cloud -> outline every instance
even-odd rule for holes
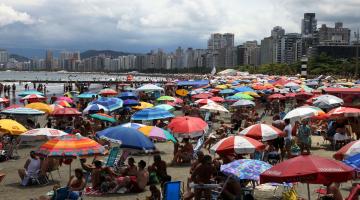
[[[16,10],[11,7],[4,4],[0,4],[0,27],[15,23],[22,23],[27,25],[32,24],[34,23],[34,19],[28,14],[25,12],[20,12]]]

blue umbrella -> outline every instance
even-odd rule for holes
[[[45,112],[34,109],[29,108],[25,108],[19,107],[21,108],[14,108],[8,109],[1,111],[2,114],[11,115],[41,115],[45,114]]]
[[[43,97],[44,94],[35,90],[26,90],[28,91],[23,91],[18,94],[18,96],[24,97],[28,95],[33,94],[42,95]]]
[[[232,95],[234,96],[229,96],[225,98],[225,100],[236,101],[242,99],[241,97],[237,96]]]
[[[251,88],[247,86],[244,86],[240,87],[233,89],[237,92],[248,92],[249,91],[253,92],[255,91]]]
[[[125,123],[120,125],[120,126],[129,128],[138,129],[144,126],[145,126],[145,125],[137,123],[133,123],[129,122],[130,123]]]
[[[258,160],[246,159],[242,159],[240,160],[236,160],[230,163],[223,165],[222,164],[220,169],[222,173],[226,174],[226,175],[235,177],[240,180],[259,180],[260,176],[260,174],[269,169],[273,166],[265,162]]]
[[[139,101],[134,99],[127,99],[123,101],[123,106],[135,106],[140,105]]]
[[[232,94],[237,93],[232,89],[225,89],[223,90],[222,90],[218,93],[223,94]]]
[[[358,154],[356,154],[345,159],[343,162],[348,165],[354,168],[359,171],[360,171],[360,153]]]
[[[131,120],[149,120],[162,119],[167,118],[174,117],[174,115],[168,111],[158,108],[146,108],[148,109],[144,109],[137,112],[132,115]]]
[[[137,130],[136,129],[119,126],[115,126],[117,127],[111,127],[104,130],[96,133],[96,134],[99,138],[107,140],[115,143],[119,143],[120,144],[120,148],[124,148],[128,149],[139,150],[150,151],[155,150],[155,146],[154,145],[149,138],[147,138],[144,134]]]
[[[88,99],[94,98],[92,97],[98,95],[94,93],[83,93],[79,95],[78,94],[77,98]]]
[[[132,92],[122,92],[119,96],[118,94],[118,98],[120,98],[124,100],[127,99],[137,99],[137,95]]]
[[[90,103],[91,104],[99,104],[105,106],[110,112],[120,108],[123,106],[123,101],[121,99],[108,97],[100,97],[100,98]]]
[[[98,104],[89,104],[83,111],[84,114],[91,114],[99,112],[101,110],[102,110],[107,113],[109,112],[109,109],[106,107],[102,105]]]

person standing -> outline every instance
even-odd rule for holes
[[[288,160],[290,157],[291,159],[291,148],[292,132],[292,126],[290,122],[290,119],[286,119],[284,120],[285,124],[285,129],[284,127],[283,131],[285,134],[284,143],[285,141],[285,148],[287,155]]]
[[[311,130],[306,119],[303,119],[301,124],[298,129],[298,137],[300,146],[301,154],[303,154],[304,150],[306,150],[308,155],[309,153],[310,155],[311,139]]]

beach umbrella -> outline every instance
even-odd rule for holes
[[[243,99],[239,96],[231,95],[233,96],[229,96],[224,99],[227,101],[234,101],[234,102]]]
[[[229,87],[226,85],[218,85],[214,88],[219,89],[227,89]]]
[[[205,105],[201,107],[200,106],[200,110],[202,110],[212,112],[228,112],[226,113],[230,112],[224,107],[215,103],[210,103]]]
[[[82,99],[91,99],[97,95],[94,93],[82,93],[78,95],[77,98]]]
[[[73,108],[57,108],[59,109],[55,109],[51,114],[51,116],[58,117],[68,117],[77,116],[81,115],[81,111],[80,113],[77,109]]]
[[[195,99],[207,99],[211,97],[212,97],[213,94],[211,93],[201,93],[199,94],[193,95],[192,98]]]
[[[135,106],[140,105],[139,101],[134,99],[125,99],[127,100],[123,100],[123,105],[124,107],[129,106]]]
[[[35,103],[31,103],[26,105],[25,108],[29,108],[37,110],[42,111],[48,114],[52,112],[52,108],[48,105],[44,103],[36,102]]]
[[[155,140],[164,141],[169,140],[175,143],[176,143],[176,140],[173,135],[169,132],[161,128],[154,126],[143,126],[138,129],[138,130],[143,133],[143,134],[151,139]]]
[[[148,108],[138,111],[132,115],[131,120],[149,120],[162,119],[174,117],[174,115],[168,111],[163,109],[155,108]]]
[[[139,129],[141,127],[145,126],[145,125],[137,123],[133,123],[129,122],[130,123],[125,123],[120,125],[120,126],[130,128]]]
[[[145,108],[150,108],[154,107],[154,105],[150,103],[144,102],[138,102],[141,104],[137,106],[133,106],[132,108],[138,110],[147,109]]]
[[[188,95],[189,93],[190,92],[184,89],[178,89],[177,91],[176,89],[176,94],[183,97]]]
[[[175,98],[170,96],[162,96],[156,99],[158,101],[175,101]]]
[[[101,131],[97,132],[96,135],[101,139],[103,139],[111,142],[120,144],[120,148],[122,148],[132,150],[136,150],[151,151],[155,150],[155,147],[153,143],[141,132],[137,130],[132,128],[128,128],[120,126],[114,126],[116,127],[111,127]]]
[[[0,132],[7,133],[9,133],[11,135],[19,135],[27,131],[27,129],[21,124],[14,120],[8,119],[0,119]]]
[[[358,141],[353,141],[347,144],[338,150],[333,156],[334,158],[338,160],[342,160],[346,158],[360,153],[360,140],[356,140]]]
[[[118,94],[119,93],[114,90],[109,88],[105,88],[105,89],[100,90],[99,94],[103,96],[113,96]]]
[[[23,106],[22,105],[14,104],[12,105],[11,105],[3,109],[4,110],[16,108],[22,108]]]
[[[233,89],[237,92],[248,92],[249,91],[253,92],[255,91],[251,88],[247,86],[241,86],[243,87],[238,87]]]
[[[213,146],[211,147],[210,152],[214,154],[216,153],[221,154],[234,154],[232,153],[241,154],[250,154],[255,152],[256,151],[264,150],[266,146],[262,143],[254,139],[244,136],[229,136],[225,138],[224,138],[219,141]]]
[[[49,106],[51,110],[52,113],[55,109],[64,108],[63,106],[55,104],[53,104],[49,105]]]
[[[243,93],[237,93],[234,95],[233,96],[239,97],[241,99],[249,100],[253,100],[255,99],[251,96]]]
[[[180,98],[175,98],[175,99],[174,103],[177,104],[182,104],[184,101]]]
[[[39,94],[30,94],[20,99],[21,102],[25,101],[25,100],[29,102],[45,101],[46,99],[47,98]]]
[[[349,180],[353,179],[354,172],[354,168],[350,167],[343,163],[335,160],[321,157],[313,155],[303,155],[293,158],[289,159],[275,165],[271,168],[267,170],[260,175],[260,184],[271,182],[281,183],[285,182],[287,183],[298,182],[307,183],[308,193],[308,199],[310,199],[310,193],[309,184],[322,184],[326,185],[330,184],[334,182],[346,182]]]
[[[313,103],[314,106],[324,109],[327,109],[337,107],[343,104],[345,102],[342,99],[332,95],[323,95],[316,97],[316,99]]]
[[[356,108],[346,107],[339,107],[331,110],[327,113],[330,117],[335,118],[340,117],[356,117],[360,116],[360,109]]]
[[[156,105],[155,108],[158,108],[163,109],[169,111],[174,111],[175,109],[176,108],[172,106],[167,104],[158,104],[160,105]]]
[[[153,84],[146,84],[136,89],[136,91],[162,91],[165,90],[161,87],[157,86]]]
[[[260,178],[260,174],[269,169],[272,167],[270,164],[263,161],[250,159],[239,159],[241,160],[236,160],[232,162],[227,164],[221,165],[220,170],[223,173],[228,176],[234,177],[239,180],[254,180],[258,181]]]
[[[253,97],[261,97],[255,92],[250,91],[246,92],[243,92],[243,94],[245,94],[249,95]]]
[[[283,99],[286,97],[284,95],[280,94],[273,94],[267,97],[269,98],[267,99],[272,100],[276,100]]]
[[[83,110],[83,114],[91,114],[99,112],[102,110],[102,111],[107,113],[108,111],[109,113],[109,109],[106,107],[102,105],[98,104],[90,104]]]
[[[90,114],[89,117],[95,119],[102,121],[110,122],[111,123],[115,123],[116,121],[117,120],[113,117],[109,115],[102,113],[96,113],[94,114]]]
[[[225,101],[225,99],[221,97],[215,96],[216,97],[212,97],[209,99],[217,103],[221,103]]]
[[[222,90],[218,93],[221,94],[232,94],[236,93],[236,91],[232,89],[226,89]]]
[[[345,160],[342,161],[349,166],[354,168],[358,171],[360,171],[360,153],[347,157]]]
[[[215,102],[209,99],[201,99],[197,100],[193,103],[198,104],[200,104],[205,105],[211,103],[209,104],[213,103],[214,105]]]
[[[289,98],[295,98],[296,94],[297,93],[288,93],[284,95],[286,96],[284,97]]]
[[[37,151],[37,154],[44,157],[71,157],[69,158],[89,156],[104,155],[105,151],[104,147],[95,141],[89,138],[78,135],[73,135],[70,134],[58,137],[57,137],[48,141],[41,145]]]
[[[302,118],[308,118],[313,116],[317,116],[322,114],[326,114],[321,109],[313,106],[301,106],[303,107],[299,107],[292,110],[285,115],[283,119],[289,119],[298,120]]]
[[[0,98],[0,103],[9,103],[11,101],[9,99],[5,98]]]
[[[74,103],[73,99],[69,98],[71,97],[61,96],[63,97],[57,97],[57,101],[65,101],[71,104]]]
[[[122,92],[122,94],[121,92],[119,96],[118,94],[118,98],[123,99],[121,100],[132,99],[137,99],[138,97],[135,93],[131,92]]]
[[[61,106],[64,107],[69,107],[69,108],[73,106],[69,105],[71,104],[64,100],[58,100],[53,103]]]
[[[23,91],[18,94],[18,96],[23,97],[27,96],[28,95],[34,94],[43,96],[43,93],[39,92],[35,90],[25,90],[27,91]]]
[[[19,108],[15,108],[2,110],[1,113],[1,114],[10,115],[25,115],[23,116],[30,115],[42,115],[46,113],[44,112],[39,110],[28,108],[21,107]]]
[[[61,136],[68,135],[68,134],[62,131],[57,129],[47,128],[37,128],[39,129],[35,129],[29,130],[21,134],[21,137],[32,137],[43,136],[49,138],[59,137]]]
[[[242,99],[237,101],[230,106],[235,107],[253,107],[255,106],[255,102],[254,102],[250,100],[246,100]]]
[[[181,117],[176,117],[170,121],[169,125],[168,123],[168,128],[174,136],[184,138],[193,138],[201,136],[208,130],[208,125],[205,121],[200,118],[196,117],[183,116]]]
[[[199,88],[192,90],[190,93],[190,95],[194,95],[199,94],[206,92],[205,89],[201,88]]]
[[[119,99],[120,98],[106,97],[101,97],[96,100],[91,102],[90,104],[99,104],[105,107],[111,112],[120,108],[123,106],[123,100]]]
[[[239,135],[250,137],[255,139],[258,140],[266,141],[275,139],[280,137],[284,137],[285,136],[284,132],[273,126],[266,124],[255,124],[246,128],[239,133]]]
[[[294,82],[289,82],[285,84],[284,87],[295,89],[301,88],[300,87],[300,85]]]

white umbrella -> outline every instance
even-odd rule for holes
[[[287,113],[283,119],[287,119],[298,120],[302,118],[306,118],[319,115],[319,113],[324,113],[321,109],[313,106],[303,106],[294,109]]]
[[[233,107],[244,107],[255,106],[255,102],[254,102],[250,100],[246,100],[243,99],[239,100],[231,105]]]
[[[160,87],[153,84],[146,84],[136,89],[136,91],[163,91],[164,89]]]
[[[229,112],[226,108],[222,106],[215,103],[211,103],[206,105],[205,105],[201,107],[200,106],[200,110],[203,110],[213,112]]]
[[[332,108],[342,105],[344,103],[343,99],[340,98],[332,95],[322,95],[315,98],[316,99],[313,103],[314,106],[325,109]]]

